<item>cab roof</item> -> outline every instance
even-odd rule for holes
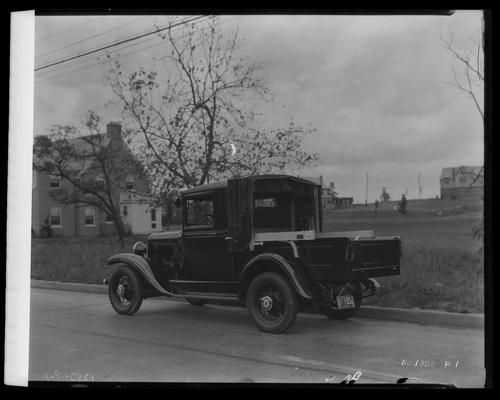
[[[320,186],[315,182],[307,179],[294,176],[290,175],[269,174],[267,175],[252,175],[239,178],[231,178],[234,179],[251,179],[255,181],[268,180],[291,180],[297,182],[314,186]],[[202,185],[187,189],[181,191],[182,196],[183,195],[201,192],[209,190],[214,190],[227,188],[228,184],[228,181],[218,181]]]

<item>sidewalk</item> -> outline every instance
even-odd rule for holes
[[[484,314],[467,314],[430,310],[407,309],[370,306],[362,306],[355,317],[363,318],[396,321],[412,323],[424,325],[438,325],[450,327],[478,329],[484,329]],[[102,285],[36,280],[31,280],[31,287],[36,288],[71,291],[101,294],[107,294],[108,286]],[[317,314],[313,307],[307,307],[300,312]],[[214,304],[234,305],[234,303],[213,301]],[[178,301],[181,299],[173,298],[167,298],[170,300]]]

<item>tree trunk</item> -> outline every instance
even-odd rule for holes
[[[123,222],[120,216],[115,214],[115,224],[119,242],[121,250],[125,247],[125,239],[124,241],[125,234]]]

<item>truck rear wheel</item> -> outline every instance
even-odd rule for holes
[[[138,311],[142,303],[144,296],[144,291],[142,277],[133,269],[127,266],[120,266],[116,268],[111,277],[108,286],[108,295],[112,306],[118,314],[131,315]]]
[[[355,307],[347,309],[339,310],[327,305],[320,305],[319,308],[320,312],[322,313],[330,319],[335,320],[345,320],[350,318],[354,316],[358,311],[361,305],[362,300],[361,287],[359,284],[356,284],[354,290],[349,293],[353,295]]]
[[[268,333],[282,333],[292,325],[296,318],[298,310],[298,303],[295,291],[286,277],[276,272],[266,272],[257,276],[251,283],[248,289],[247,296],[247,307],[253,319],[256,326],[262,331]]]

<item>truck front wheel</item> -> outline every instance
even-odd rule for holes
[[[297,315],[298,309],[298,301],[295,291],[286,277],[276,272],[266,272],[257,276],[251,283],[248,289],[247,296],[247,307],[257,327],[262,331],[268,333],[282,333],[292,325]]]
[[[136,271],[127,266],[119,266],[113,273],[110,279],[108,287],[108,295],[112,306],[117,313],[125,315],[131,315],[138,311],[142,303],[144,296],[144,291],[142,279]]]

